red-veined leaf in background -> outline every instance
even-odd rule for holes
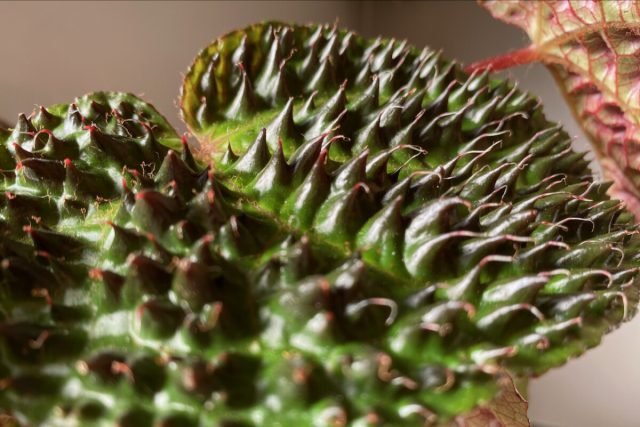
[[[528,403],[517,389],[511,377],[505,373],[500,379],[500,383],[501,391],[495,399],[485,405],[478,407],[470,413],[457,418],[449,427],[531,427],[527,415]]]
[[[606,179],[613,179],[612,195],[626,202],[630,210],[640,219],[640,2],[635,0],[617,1],[578,1],[480,0],[481,4],[495,17],[522,28],[529,36],[532,42],[531,46],[497,58],[473,64],[469,68],[504,68],[538,60],[546,64],[560,86],[576,117],[589,137],[602,166]]]

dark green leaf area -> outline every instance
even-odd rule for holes
[[[329,27],[291,27],[268,23],[230,34],[203,51],[187,75],[182,99],[183,116],[200,141],[199,152],[191,151],[151,106],[128,94],[99,93],[20,117],[13,131],[2,133],[0,160],[4,189],[0,207],[0,406],[25,425],[170,426],[315,426],[420,425],[447,421],[492,399],[498,391],[497,377],[506,369],[523,376],[539,374],[597,345],[604,334],[634,314],[638,296],[638,236],[631,215],[606,195],[607,185],[593,182],[584,157],[572,151],[566,133],[546,120],[534,98],[487,74],[467,75],[435,53],[390,40],[369,40]]]

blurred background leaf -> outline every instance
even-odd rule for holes
[[[640,2],[631,0],[623,1],[515,1],[481,0],[481,4],[495,17],[523,29],[531,39],[531,47],[520,52],[529,53],[527,60],[538,60],[545,63],[554,77],[577,119],[590,139],[601,163],[605,178],[616,182],[609,192],[615,197],[625,201],[636,217],[640,218]]]

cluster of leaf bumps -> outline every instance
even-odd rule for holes
[[[0,160],[4,190],[1,207],[0,352],[0,409],[23,425],[70,426],[418,426],[446,422],[493,398],[505,369],[517,376],[537,375],[598,344],[602,335],[633,314],[638,300],[639,240],[632,216],[606,194],[607,185],[593,182],[585,157],[572,151],[566,133],[545,119],[535,99],[485,72],[468,75],[430,49],[419,50],[394,40],[368,40],[333,27],[262,24],[229,34],[202,51],[187,74],[182,94],[182,116],[198,140],[196,155],[154,108],[129,94],[94,93],[71,104],[39,109],[0,136]]]

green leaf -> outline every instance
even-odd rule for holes
[[[76,99],[73,103],[36,108],[30,116],[20,115],[12,130],[0,133],[0,159],[2,171],[0,270],[0,424],[25,425],[93,423],[94,417],[105,416],[104,424],[114,424],[104,413],[99,391],[87,385],[93,380],[86,375],[87,363],[94,351],[121,348],[133,353],[140,350],[133,343],[128,327],[118,329],[114,307],[118,286],[111,258],[122,262],[124,245],[117,247],[113,233],[124,206],[131,202],[131,187],[153,174],[171,147],[181,148],[180,139],[165,118],[150,105],[130,93],[97,92]],[[131,390],[121,389],[117,410],[127,413],[126,405],[136,405],[136,394]],[[97,281],[109,275],[110,281]]]
[[[366,306],[384,316],[386,327],[367,326],[349,332],[349,317],[339,320],[350,348],[367,343],[390,357],[414,368],[438,363],[455,373],[456,383],[472,386],[407,396],[427,420],[446,420],[484,402],[498,390],[497,373],[505,366],[520,375],[540,374],[598,344],[601,336],[624,317],[622,306],[635,306],[637,292],[608,293],[607,270],[613,267],[608,226],[587,231],[601,210],[607,218],[621,206],[604,195],[607,186],[591,183],[584,155],[572,152],[567,134],[545,119],[535,99],[485,72],[469,74],[428,48],[421,50],[394,40],[369,40],[335,28],[264,23],[228,34],[201,51],[185,77],[181,102],[183,118],[200,142],[199,158],[214,165],[217,180],[247,202],[240,208],[262,217],[293,240],[302,239],[334,263],[366,272],[362,299],[350,307],[357,312]],[[304,322],[273,305],[292,335],[287,344],[323,360],[329,347],[338,350],[345,344],[335,336],[317,337]],[[617,314],[607,314],[593,298],[617,305]],[[401,414],[403,409],[391,398],[388,411]],[[355,405],[364,408],[368,399],[364,395]],[[589,280],[599,275],[594,289]],[[423,294],[420,304],[409,303]],[[629,214],[619,217],[632,224]],[[469,372],[484,373],[476,379]]]
[[[607,185],[593,182],[584,156],[572,151],[566,133],[545,119],[535,99],[487,73],[468,74],[433,51],[390,40],[373,41],[329,26],[258,25],[223,37],[201,53],[188,74],[183,91],[183,116],[200,141],[196,156],[154,108],[130,94],[98,93],[19,117],[12,131],[1,131],[0,254],[0,409],[24,425],[169,426],[365,426],[377,425],[410,426],[451,422],[486,404],[495,417],[520,421],[522,405],[512,394],[506,407],[497,402],[505,370],[520,378],[540,374],[597,345],[604,334],[634,315],[637,307],[640,238],[630,213],[606,195]]]

